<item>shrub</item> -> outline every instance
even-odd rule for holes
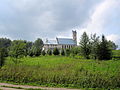
[[[66,49],[65,55],[68,56],[70,56],[70,52],[71,54],[70,49]]]
[[[65,56],[65,52],[63,48],[61,51],[61,55],[64,56]]]
[[[52,51],[49,49],[47,52],[48,55],[52,55]]]
[[[43,50],[42,53],[43,56],[47,55],[46,54],[45,50]]]
[[[53,53],[55,55],[59,55],[59,51],[58,48],[54,48]]]

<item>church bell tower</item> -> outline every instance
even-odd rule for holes
[[[72,31],[73,35],[73,39],[77,44],[77,34],[76,30],[74,31],[75,30]]]

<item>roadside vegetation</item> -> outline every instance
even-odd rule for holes
[[[25,84],[30,83],[34,85],[42,85],[47,86],[77,88],[90,88],[111,89],[115,89],[120,88],[120,50],[115,50],[117,49],[117,45],[113,42],[106,39],[104,35],[103,34],[101,38],[95,34],[90,37],[88,36],[86,32],[84,32],[80,40],[79,46],[75,47],[71,49],[64,49],[60,50],[56,47],[53,51],[49,50],[47,52],[43,50],[42,49],[43,45],[43,41],[40,39],[38,39],[34,42],[30,42],[22,40],[17,40],[11,41],[8,39],[3,39],[2,37],[1,41],[3,41],[0,48],[4,48],[4,50],[0,51],[1,58],[0,59],[1,66],[0,73],[0,81],[4,81],[18,83]]]

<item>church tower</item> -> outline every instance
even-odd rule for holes
[[[77,44],[77,34],[76,30],[74,31],[75,30],[72,31],[73,35],[73,40],[76,41]]]

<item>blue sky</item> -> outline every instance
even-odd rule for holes
[[[78,42],[81,34],[85,31],[89,34],[93,33],[97,33],[99,35],[105,34],[107,38],[108,39],[120,44],[120,0],[0,0],[0,37],[7,37],[11,39],[23,39],[32,41],[36,39],[37,38],[41,38],[44,40],[47,38],[53,39],[56,37],[71,37],[72,35],[71,31],[73,30],[77,30],[78,34]]]

